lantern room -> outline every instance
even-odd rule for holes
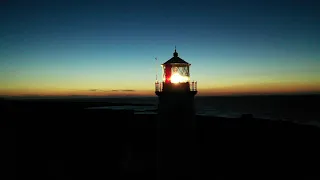
[[[178,58],[178,54],[175,48],[175,52],[173,53],[173,57],[167,61],[163,64],[162,63],[163,75],[163,81],[166,83],[186,83],[190,81],[190,75],[189,68],[191,64],[188,63],[179,57]]]
[[[158,82],[157,80],[155,84],[156,92],[156,93],[164,91],[169,92],[193,91],[197,91],[197,82],[194,81],[190,82],[190,68],[191,64],[190,64],[184,60],[179,57],[177,52],[175,48],[174,54],[173,52],[173,57],[161,65],[162,66],[163,82]]]

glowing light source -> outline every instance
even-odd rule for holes
[[[171,77],[171,83],[175,83],[186,82],[189,80],[189,77],[185,76],[182,76],[178,73],[173,73]]]

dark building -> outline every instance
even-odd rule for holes
[[[197,93],[197,82],[190,81],[190,66],[192,65],[187,62],[179,57],[177,51],[175,50],[173,57],[161,65],[163,70],[163,81],[161,82],[156,81],[155,86],[155,94],[159,97],[158,106],[158,127],[182,127],[190,127],[194,126],[195,111],[194,106],[194,97]]]
[[[156,81],[155,86],[155,92],[158,97],[157,141],[158,163],[157,174],[159,178],[171,179],[169,177],[175,178],[170,174],[175,174],[175,176],[186,177],[190,177],[193,167],[193,162],[191,154],[193,154],[194,144],[195,116],[194,97],[197,93],[197,82],[190,81],[190,64],[179,57],[176,49],[171,59],[162,64],[163,74],[163,81],[160,82]]]

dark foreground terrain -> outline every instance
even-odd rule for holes
[[[156,129],[156,115],[135,115],[130,111],[92,110],[85,110],[83,107],[109,105],[105,103],[94,102],[32,101],[7,101],[1,100],[1,140],[3,152],[1,162],[4,166],[0,175],[6,177],[0,179],[26,179],[26,177],[45,179],[227,179],[251,178],[258,179],[288,179],[294,177],[300,179],[319,179],[319,160],[320,152],[319,144],[320,130],[315,127],[304,125],[299,125],[288,122],[263,120],[256,119],[246,116],[237,119],[197,117],[195,130],[177,129]],[[172,116],[172,121],[179,117]]]

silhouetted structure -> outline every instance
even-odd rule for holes
[[[158,103],[157,136],[157,150],[158,156],[157,177],[160,179],[176,179],[176,177],[183,177],[184,179],[187,177],[192,177],[193,167],[194,142],[195,138],[194,134],[195,120],[194,97],[197,93],[197,82],[190,82],[190,64],[179,57],[176,49],[171,59],[162,64],[163,74],[163,82],[156,81],[155,86],[155,92],[159,99]]]
[[[173,57],[161,65],[163,70],[163,82],[156,81],[155,86],[155,94],[159,97],[158,108],[158,116],[159,118],[158,127],[192,127],[194,124],[195,111],[194,108],[194,97],[197,93],[197,82],[190,82],[190,64],[179,57],[177,52],[175,48],[175,52],[173,53]]]

